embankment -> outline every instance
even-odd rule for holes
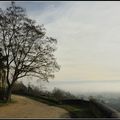
[[[120,112],[119,112],[111,107],[103,103],[97,101],[93,99],[92,98],[89,102],[89,106],[92,111],[93,112],[95,116],[99,118],[99,117],[102,118],[100,117],[105,118],[120,118]]]
[[[100,102],[93,99],[89,100],[90,101],[83,100],[79,100],[73,99],[75,100],[70,99],[72,100],[68,99],[70,100],[62,100],[62,104],[77,105],[81,107],[82,106],[86,107],[85,106],[89,107],[89,108],[91,111],[95,116],[95,117],[100,118],[120,118],[120,113],[116,110],[105,104]]]

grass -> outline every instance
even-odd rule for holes
[[[60,103],[60,102],[53,99],[46,98],[42,97],[38,98],[30,96],[25,96],[27,97],[34,100],[44,103],[50,105],[62,108],[68,111],[70,115],[71,118],[95,118],[94,114],[90,111],[89,106],[80,105],[82,106],[75,105],[61,104]]]
[[[5,102],[7,101],[0,100],[0,106],[4,106],[10,104],[16,103],[17,101],[13,99],[9,100],[11,101]]]
[[[41,97],[43,96],[39,97],[41,96],[38,97],[30,95],[24,94],[15,94],[14,92],[14,95],[19,95],[24,96],[37,101],[40,102],[42,102],[49,105],[56,105],[60,102],[56,100],[51,98]]]
[[[69,105],[63,104],[65,105],[59,105],[59,107],[61,107],[65,109],[69,112],[71,117],[74,118],[95,118],[94,114],[90,111],[89,106],[85,107],[86,106],[83,107],[82,105],[82,107],[74,105]]]
[[[24,96],[25,96],[29,98],[37,101],[40,102],[50,105],[62,108],[68,111],[71,118],[95,118],[94,113],[93,115],[89,108],[89,105],[84,105],[86,106],[82,105],[72,105],[64,104],[60,104],[60,102],[51,98],[49,98],[39,97],[39,98],[31,96],[25,95],[21,95]],[[13,99],[10,100],[12,101],[7,102],[7,103],[3,101],[0,101],[0,106],[2,106],[10,104],[16,103],[17,101]]]

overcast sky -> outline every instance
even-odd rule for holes
[[[93,80],[120,80],[120,2],[115,1],[111,1],[106,2],[102,1],[90,1],[92,2],[84,1],[72,1],[64,2],[66,1],[53,2],[31,1],[27,2],[17,2],[17,5],[19,5],[26,9],[28,16],[36,20],[38,24],[43,24],[47,30],[47,35],[54,37],[58,40],[57,48],[58,48],[55,54],[58,62],[61,66],[61,70],[56,74],[55,80]],[[0,7],[4,8],[9,5],[9,2],[0,2]]]

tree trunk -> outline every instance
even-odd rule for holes
[[[11,101],[11,96],[12,86],[8,86],[7,90],[6,91],[6,96],[5,99],[6,97],[6,102]]]

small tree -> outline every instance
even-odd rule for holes
[[[45,29],[42,24],[42,26],[38,25],[37,26],[35,21],[27,17],[25,10],[21,7],[15,5],[15,2],[11,2],[11,6],[9,7],[4,11],[0,8],[0,47],[2,50],[2,52],[6,58],[7,58],[5,62],[6,70],[6,75],[7,87],[6,98],[7,102],[9,100],[11,95],[11,91],[14,85],[14,84],[17,80],[26,76],[33,76],[39,78],[40,80],[44,80],[48,81],[50,77],[54,78],[54,72],[59,69],[59,65],[57,64],[56,59],[53,54],[56,49],[55,44],[56,46],[57,40],[51,37],[47,37],[46,34]]]

